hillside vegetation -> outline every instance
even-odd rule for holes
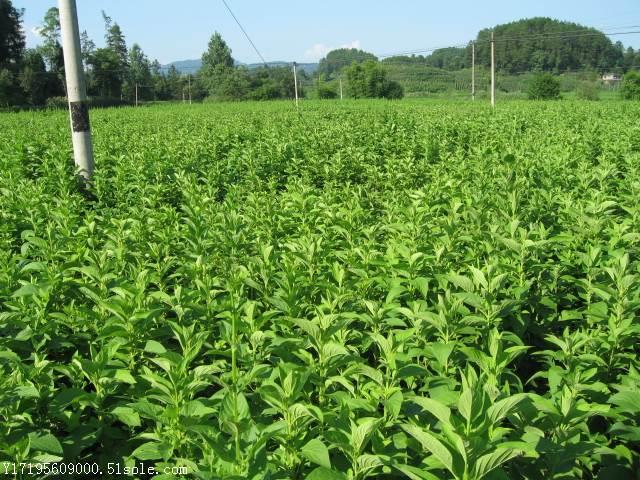
[[[621,43],[614,44],[605,34],[595,29],[568,22],[539,17],[526,19],[481,30],[476,37],[476,65],[487,67],[491,66],[490,49],[491,30],[495,31],[496,43],[496,63],[499,70],[509,73],[520,73],[536,71],[562,72],[567,70],[588,69],[603,71],[614,69],[627,69],[640,62],[640,52],[625,50]],[[450,48],[440,49],[427,56],[402,56],[386,58],[382,62],[388,65],[418,64],[450,71],[471,67],[471,45],[463,48]]]

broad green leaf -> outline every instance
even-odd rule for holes
[[[140,460],[156,460],[163,459],[163,453],[165,449],[163,445],[157,442],[148,442],[143,444],[138,447],[132,452],[131,456],[136,458]]]
[[[443,480],[435,475],[430,473],[422,468],[406,465],[397,465],[397,464],[393,467],[405,475],[411,480]]]
[[[426,411],[433,415],[440,421],[444,423],[450,423],[450,418],[451,412],[449,408],[445,405],[435,400],[425,397],[412,397],[407,400],[418,405]]]
[[[62,446],[58,440],[54,435],[48,433],[43,435],[30,435],[30,445],[31,451],[38,452],[42,452],[57,455],[63,455],[63,450]]]
[[[488,454],[481,456],[475,463],[473,474],[473,478],[481,479],[493,470],[512,459],[522,454],[523,453],[519,450],[508,448],[499,448]]]
[[[154,340],[148,340],[144,348],[144,351],[151,353],[160,354],[164,354],[166,351],[162,344]]]
[[[640,412],[640,391],[622,391],[615,394],[609,399],[609,403],[611,403],[617,406],[625,412],[632,413],[636,413]]]
[[[19,289],[14,292],[12,296],[14,297],[33,296],[38,296],[42,288],[38,285],[32,284],[24,284]]]
[[[331,467],[328,450],[324,443],[318,439],[311,439],[306,445],[301,448],[301,453],[306,459],[315,464],[330,469]]]
[[[498,401],[489,407],[486,416],[488,421],[491,425],[495,425],[504,418],[511,413],[516,406],[523,401],[528,398],[528,395],[524,393],[516,394]]]
[[[457,472],[454,471],[453,460],[452,454],[442,442],[429,432],[426,431],[417,426],[409,424],[402,424],[401,428],[416,439],[422,446],[436,457],[442,464],[445,468],[455,476]]]
[[[473,398],[471,388],[463,388],[463,389],[460,395],[457,406],[460,413],[467,421],[467,422],[471,422],[472,418],[472,414]]]
[[[216,412],[216,409],[209,407],[205,406],[200,400],[193,400],[188,402],[183,408],[181,414],[187,417],[201,417],[205,416],[210,415]]]
[[[473,281],[467,277],[457,274],[452,273],[445,276],[449,282],[462,289],[466,292],[470,293],[474,292],[475,288]]]
[[[352,428],[351,445],[356,452],[361,452],[368,440],[371,434],[377,429],[379,424],[379,420],[373,419],[366,419],[354,428]]]
[[[397,417],[399,414],[402,406],[403,400],[403,395],[401,391],[396,391],[385,401],[385,405],[389,412],[393,417]]]
[[[471,266],[469,267],[473,275],[475,283],[481,286],[485,289],[488,289],[489,285],[483,272],[475,267]]]
[[[347,476],[344,474],[334,470],[329,469],[325,467],[318,467],[306,476],[306,480],[347,480]]]
[[[228,392],[223,401],[223,411],[227,419],[228,419],[235,423],[238,423],[243,420],[250,417],[250,410],[245,396],[241,393]]]
[[[136,381],[129,371],[123,369],[119,369],[115,371],[114,376],[115,379],[122,383],[133,384],[137,383],[136,382]]]
[[[19,398],[37,398],[40,396],[40,392],[34,386],[29,384],[15,388],[14,391]]]
[[[141,423],[139,415],[135,410],[129,407],[117,407],[112,410],[112,414],[120,421],[130,427],[140,427]]]

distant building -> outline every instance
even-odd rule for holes
[[[610,73],[602,76],[602,81],[606,83],[613,83],[621,81],[621,76],[617,74]]]

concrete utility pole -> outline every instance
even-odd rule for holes
[[[475,101],[476,92],[475,89],[475,41],[473,41],[472,44],[472,101]]]
[[[69,105],[75,165],[79,174],[85,182],[90,180],[94,169],[93,154],[88,107],[86,99],[86,86],[82,64],[80,40],[76,4],[75,0],[59,0],[59,10],[64,61],[66,76],[67,93]]]
[[[294,82],[295,100],[296,108],[297,110],[299,106],[298,95],[298,88],[297,75],[296,66],[297,66],[296,62],[293,62],[293,68]]]
[[[496,101],[496,88],[495,67],[496,67],[495,63],[495,36],[492,30],[491,37],[491,103],[492,107],[495,107]]]
[[[340,78],[339,81],[340,95],[340,99],[343,100],[343,91],[342,78]]]
[[[189,74],[188,76],[188,88],[189,102],[190,106],[192,103],[191,86],[191,79]]]

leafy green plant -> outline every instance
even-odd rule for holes
[[[638,105],[613,102],[513,102],[491,112],[472,104],[366,101],[339,105],[308,101],[300,117],[285,103],[180,105],[92,111],[97,167],[90,203],[75,184],[65,112],[51,111],[0,116],[0,462],[65,461],[187,467],[190,476],[205,479],[539,479],[634,478],[640,465],[638,427],[640,307],[638,176]]]
[[[554,100],[560,98],[560,81],[551,74],[549,73],[542,73],[534,76],[530,81],[528,92],[528,98],[531,100]]]
[[[621,88],[620,89],[620,93],[623,99],[628,100],[636,100],[640,99],[640,73],[635,71],[631,71],[624,75],[624,76]]]
[[[577,84],[576,90],[576,94],[578,99],[583,100],[596,101],[600,99],[599,86],[597,82],[589,81],[582,81]]]

